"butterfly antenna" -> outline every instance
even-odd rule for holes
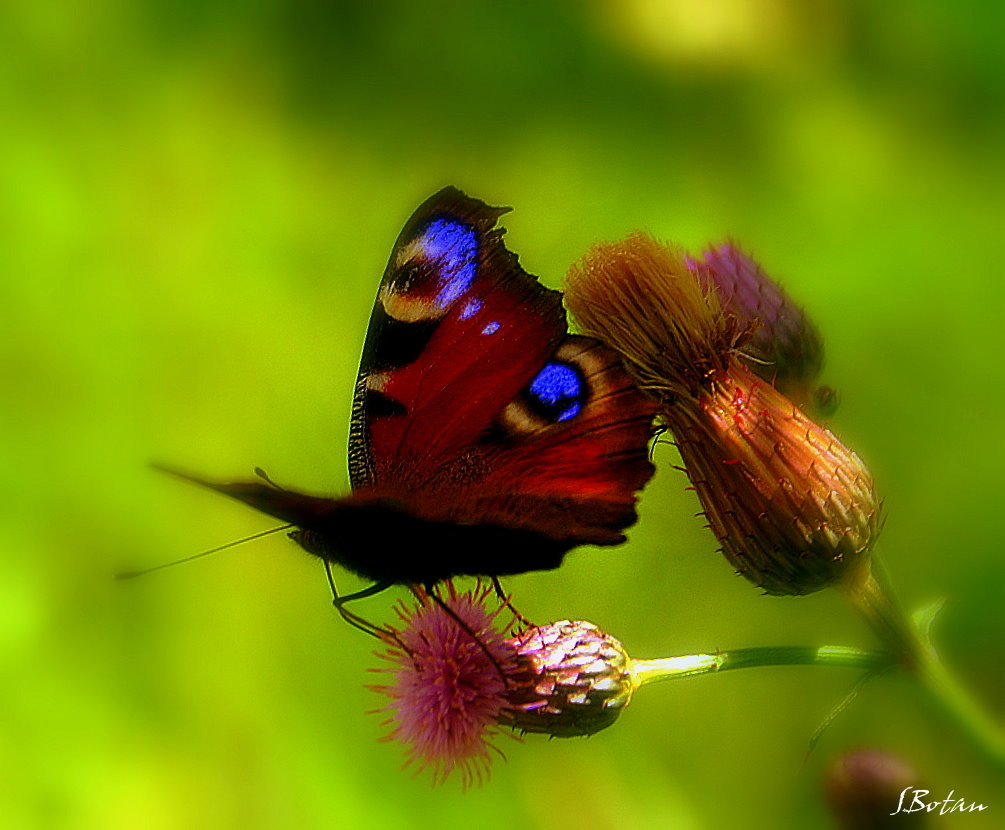
[[[122,571],[115,574],[115,580],[121,580],[130,579],[141,576],[163,569],[186,563],[227,549],[248,542],[286,530],[294,526],[293,524],[287,524],[248,536],[193,555],[140,570],[130,571]]]
[[[286,492],[285,489],[275,483],[267,473],[260,467],[256,466],[253,471],[255,476],[260,478],[273,488],[279,491]]]

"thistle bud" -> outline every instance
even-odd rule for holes
[[[878,532],[878,507],[871,476],[858,457],[828,430],[816,424],[782,394],[738,363],[702,390],[697,400],[674,408],[667,416],[686,468],[723,553],[737,571],[772,595],[796,595],[812,592],[839,580],[851,563],[870,548]]]
[[[901,758],[885,752],[869,749],[861,749],[849,753],[837,759],[827,770],[824,786],[826,800],[839,826],[848,830],[866,830],[884,828],[919,828],[927,825],[927,812],[901,812],[905,792],[919,785],[919,777],[915,770]]]
[[[814,390],[814,383],[823,367],[824,357],[823,341],[816,326],[804,311],[793,302],[779,284],[770,278],[759,264],[732,244],[726,243],[703,251],[703,259],[686,258],[686,264],[697,276],[705,292],[714,289],[724,309],[735,316],[741,328],[749,333],[743,345],[742,353],[753,372],[773,385],[800,407],[825,403],[826,393],[822,395]]]
[[[500,722],[524,732],[547,733],[554,737],[572,737],[592,734],[612,725],[629,702],[634,691],[628,656],[620,642],[588,622],[564,620],[540,627],[532,628],[506,641],[515,649],[518,669],[508,673],[508,707],[502,714]]]
[[[623,242],[597,246],[569,275],[565,302],[586,333],[604,340],[619,352],[640,386],[662,403],[660,415],[674,435],[686,469],[724,554],[739,573],[772,595],[802,595],[837,582],[871,547],[879,531],[879,510],[871,476],[863,463],[828,430],[815,423],[771,384],[756,376],[740,357],[745,333],[737,316],[726,311],[716,288],[703,286],[681,251],[636,233]]]

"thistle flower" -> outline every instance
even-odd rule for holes
[[[495,746],[490,742],[503,726],[524,733],[541,733],[556,737],[586,736],[613,725],[641,685],[733,669],[772,665],[830,665],[873,670],[889,666],[888,654],[833,647],[780,647],[744,649],[649,660],[632,659],[620,642],[590,622],[565,620],[532,628],[505,639],[496,626],[500,608],[485,607],[492,590],[479,587],[460,595],[448,581],[446,600],[456,618],[418,590],[418,606],[399,605],[400,628],[388,633],[388,649],[379,655],[395,665],[381,670],[393,674],[392,683],[372,687],[393,699],[382,711],[390,712],[391,733],[386,737],[407,745],[408,761],[433,770],[434,783],[443,782],[456,768],[465,784],[484,781]]]
[[[382,711],[391,713],[387,723],[394,726],[387,738],[397,740],[408,746],[406,766],[417,762],[419,771],[430,767],[435,783],[444,781],[456,768],[465,786],[482,779],[488,770],[497,722],[507,703],[507,675],[515,669],[514,651],[495,624],[499,609],[490,610],[484,603],[492,588],[481,587],[459,594],[448,581],[446,602],[457,616],[456,620],[440,605],[427,597],[413,608],[401,603],[397,609],[401,624],[394,632],[397,642],[389,638],[389,649],[377,654],[395,665],[381,670],[393,674],[391,683],[372,687],[392,699]]]
[[[804,410],[808,405],[832,411],[836,400],[833,393],[828,387],[814,388],[824,363],[824,345],[817,328],[809,317],[763,269],[756,261],[730,242],[705,249],[702,259],[686,257],[685,264],[697,275],[703,290],[716,292],[724,309],[735,317],[740,327],[748,333],[741,354],[753,372],[770,383]]]
[[[863,463],[828,430],[816,424],[783,394],[753,373],[740,357],[746,333],[737,317],[725,309],[717,290],[703,286],[681,250],[636,233],[622,242],[598,246],[568,273],[566,304],[584,330],[618,350],[642,389],[661,402],[661,417],[674,435],[686,469],[725,556],[737,571],[772,595],[802,595],[840,581],[854,563],[864,560],[879,531],[879,510],[871,476]]]
[[[493,590],[482,586],[460,594],[448,580],[446,601],[458,619],[421,592],[416,607],[398,604],[399,626],[389,633],[387,649],[377,654],[394,665],[380,670],[394,675],[390,683],[371,687],[393,699],[382,711],[391,713],[387,723],[393,727],[386,739],[401,741],[407,748],[406,766],[417,762],[419,770],[432,769],[434,784],[444,781],[455,769],[462,775],[462,784],[480,783],[488,772],[492,751],[499,752],[492,742],[502,725],[524,732],[543,732],[558,738],[590,734],[612,724],[635,690],[627,670],[628,658],[619,642],[589,623],[564,621],[530,629],[506,640],[496,624],[500,608],[488,609],[486,602]]]

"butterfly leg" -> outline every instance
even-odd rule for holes
[[[509,596],[505,593],[497,576],[490,577],[496,595],[500,601],[514,616],[518,622],[530,628],[536,627],[534,623],[521,614],[512,604]]]
[[[339,594],[334,579],[329,561],[323,560],[326,574],[333,596],[333,604],[344,621],[353,627],[369,635],[408,650],[393,631],[381,627],[350,611],[344,607],[346,602],[374,595],[390,587],[394,583],[386,582],[379,582],[363,590],[344,596]]]

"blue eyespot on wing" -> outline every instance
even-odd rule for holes
[[[467,290],[475,276],[477,268],[478,234],[473,228],[456,220],[438,217],[430,222],[416,240],[417,246],[433,266],[438,290],[433,302],[440,310],[445,310]]]
[[[577,416],[586,400],[588,389],[580,370],[575,364],[549,360],[528,386],[528,397],[531,408],[541,415],[554,422],[565,421]]]

